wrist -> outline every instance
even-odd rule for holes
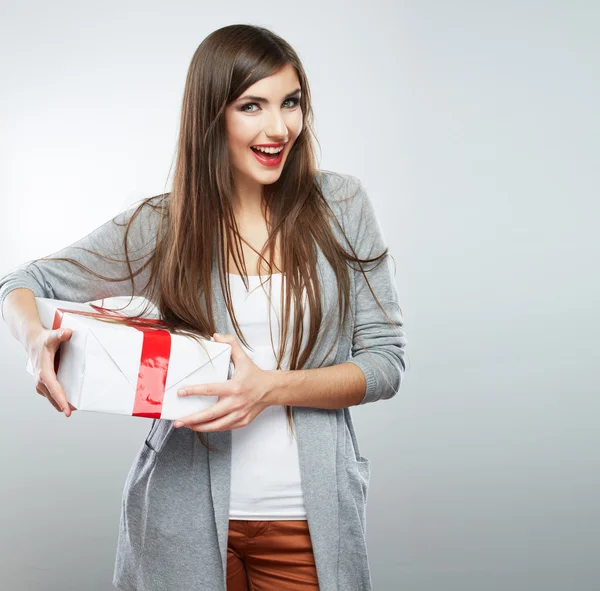
[[[282,393],[286,386],[289,376],[292,372],[289,370],[267,370],[267,374],[269,377],[267,389],[264,398],[264,400],[267,406],[272,406],[285,404],[282,401]]]
[[[25,347],[28,352],[37,340],[44,329],[42,325],[38,326],[35,326],[26,330],[25,333],[24,343]]]

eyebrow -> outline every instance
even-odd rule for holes
[[[239,98],[238,100],[251,100],[255,101],[259,103],[268,104],[269,102],[267,98],[255,96],[246,95]],[[297,89],[287,95],[283,100],[293,97],[301,92],[301,88],[297,88]]]

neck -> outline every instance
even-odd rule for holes
[[[254,217],[262,213],[264,190],[264,186],[259,183],[252,183],[252,185],[236,183],[234,190],[233,200],[233,207],[236,217],[240,218]]]

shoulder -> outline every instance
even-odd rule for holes
[[[324,197],[328,205],[344,229],[351,233],[356,231],[366,209],[371,206],[370,200],[363,184],[360,179],[353,175],[319,169],[317,178]]]
[[[157,223],[168,209],[170,193],[166,193],[140,199],[129,205],[112,219],[118,223],[127,223],[135,216],[137,224],[149,224]]]
[[[348,200],[352,200],[356,198],[358,194],[362,189],[362,182],[356,177],[348,174],[325,170],[319,170],[317,174],[317,179],[321,188],[323,195],[329,203],[338,204],[346,203]]]
[[[170,193],[143,198],[129,205],[112,219],[112,223],[115,224],[121,234],[127,233],[128,244],[132,247],[140,247],[150,243],[155,244],[160,230],[166,228],[162,223],[168,210],[168,206]]]

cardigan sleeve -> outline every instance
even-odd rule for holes
[[[387,320],[374,298],[357,263],[351,263],[354,268],[355,300],[354,326],[350,362],[355,363],[364,373],[366,380],[366,393],[359,405],[392,398],[399,390],[406,369],[405,358],[406,339],[403,318],[393,272],[391,255],[389,253],[379,262],[361,264],[372,289],[391,321]],[[348,176],[354,186],[344,218],[348,237],[360,259],[375,257],[382,253],[387,246],[372,203],[362,183],[354,177]]]
[[[23,264],[0,278],[0,312],[4,321],[3,303],[7,295],[16,288],[28,288],[38,297],[77,302],[87,302],[107,297],[131,295],[132,280],[116,281],[116,279],[129,276],[125,255],[125,231],[138,203],[103,224],[76,242],[41,260]],[[151,198],[144,206],[131,224],[127,240],[128,253],[134,273],[150,258],[156,244],[158,214]],[[141,290],[146,286],[150,273],[150,263],[134,279],[134,295],[142,295]],[[100,274],[111,278],[106,281],[96,277],[84,269],[67,261],[51,260],[59,257],[70,258]],[[96,251],[108,259],[106,260],[88,250]]]

